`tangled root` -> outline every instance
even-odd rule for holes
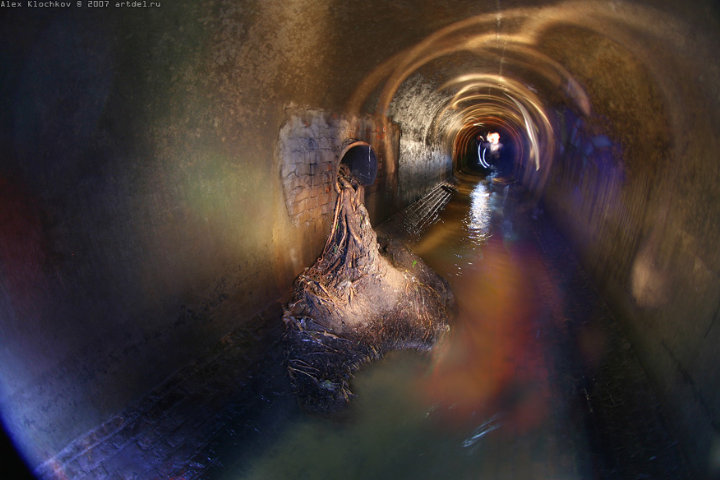
[[[384,240],[382,249],[362,201],[364,189],[343,165],[336,181],[337,198],[331,232],[320,257],[296,279],[292,299],[285,309],[283,319],[286,325],[287,367],[291,382],[301,404],[310,411],[331,412],[346,406],[352,396],[350,385],[353,374],[365,363],[379,358],[387,351],[406,348],[428,350],[448,328],[448,317],[453,304],[453,297],[446,283],[418,258],[396,241]]]

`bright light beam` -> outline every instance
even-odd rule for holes
[[[480,164],[485,168],[489,168],[489,164],[487,164],[484,158],[486,149],[482,147],[481,143],[478,147],[478,156]],[[482,149],[482,154],[481,151],[481,147]]]

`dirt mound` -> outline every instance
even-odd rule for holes
[[[331,234],[319,259],[299,276],[294,285],[294,294],[284,313],[288,358],[288,372],[301,404],[308,410],[325,412],[337,410],[347,404],[351,396],[350,381],[354,372],[364,363],[380,357],[387,351],[408,348],[427,350],[448,330],[448,320],[454,301],[446,282],[399,242],[391,239],[383,239],[379,242],[362,201],[364,188],[343,165],[336,184],[338,195]]]

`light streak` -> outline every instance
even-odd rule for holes
[[[489,164],[485,161],[485,153],[486,149],[482,147],[482,143],[477,151],[480,152],[480,148],[482,148],[482,153],[480,154],[479,152],[479,160],[481,164],[484,168],[489,168]]]
[[[530,156],[531,160],[534,160],[536,172],[540,168],[539,161],[539,154],[538,139],[535,130],[535,126],[528,112],[523,105],[511,96],[506,94],[515,104],[519,109],[523,117],[526,131],[531,147],[531,151]]]
[[[489,433],[500,428],[501,424],[495,423],[498,417],[497,413],[487,421],[482,424],[475,429],[470,437],[466,439],[462,442],[462,446],[466,448],[470,447],[477,443],[480,439]]]

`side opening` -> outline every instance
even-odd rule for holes
[[[377,158],[371,145],[362,141],[356,141],[347,146],[342,152],[340,164],[346,165],[363,186],[368,186],[374,183],[377,176]]]

